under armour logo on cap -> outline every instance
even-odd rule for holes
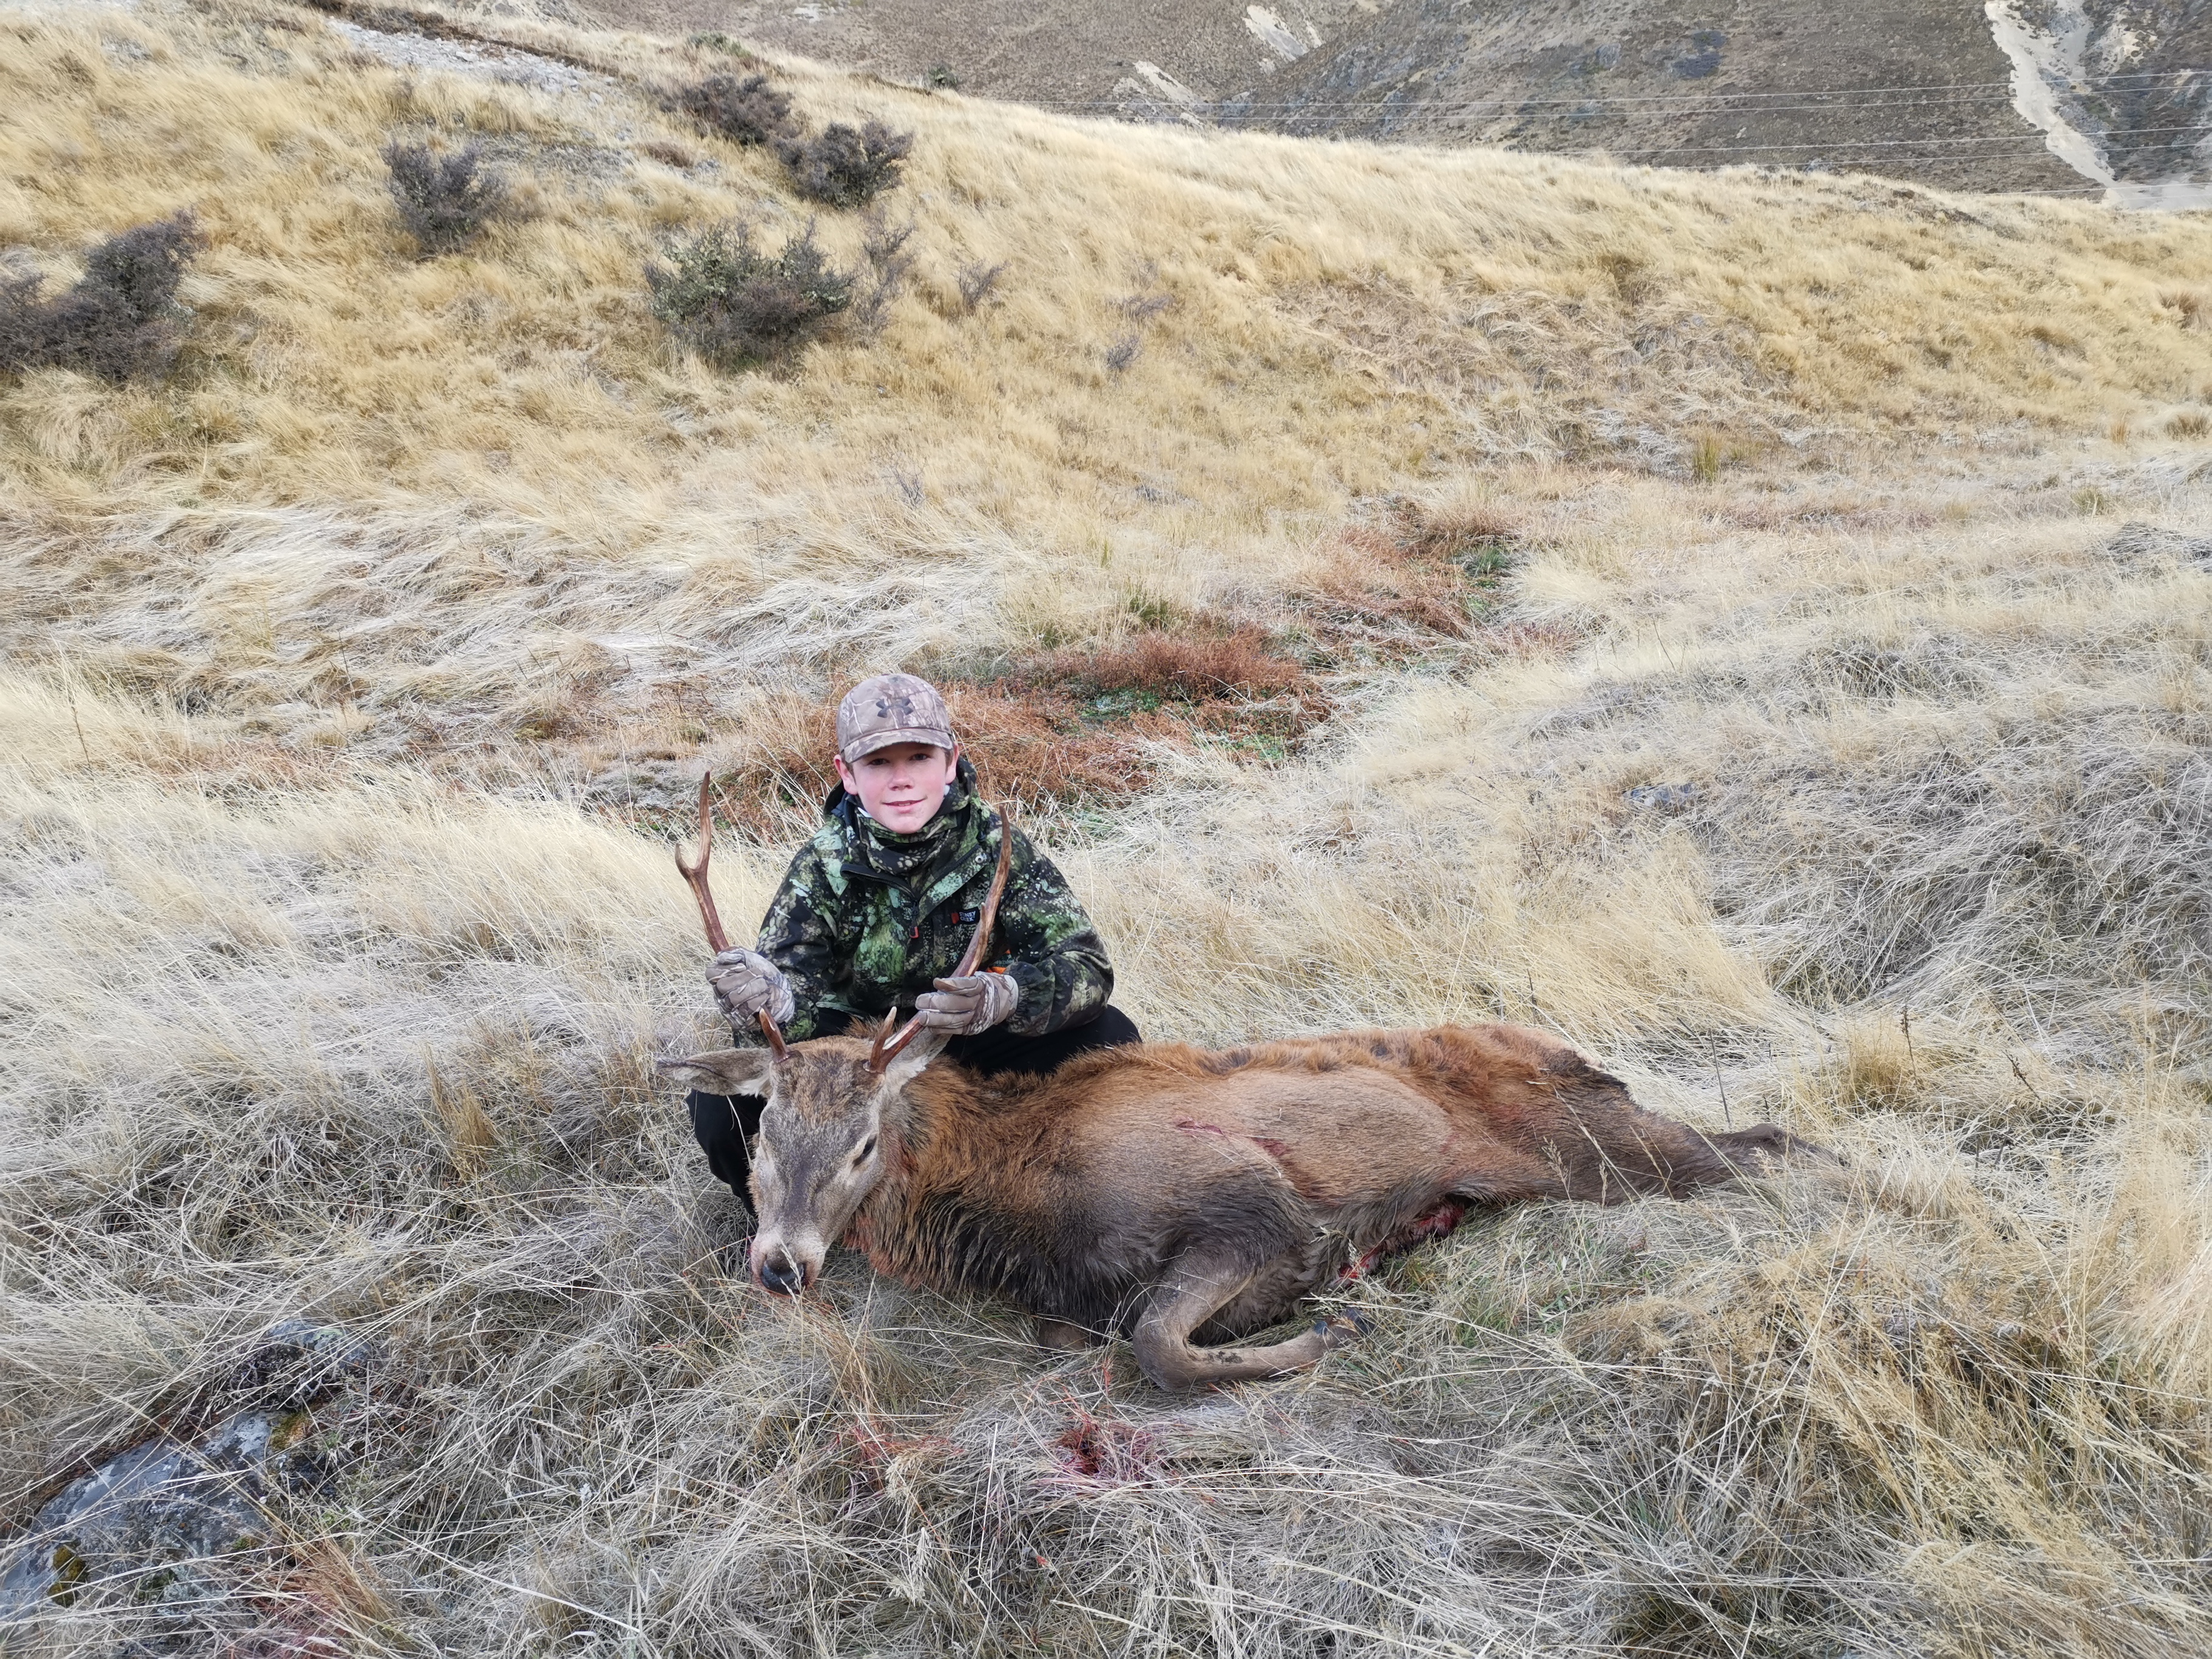
[[[877,750],[899,744],[918,743],[947,750],[956,747],[949,714],[941,695],[929,683],[912,675],[896,673],[871,678],[853,689],[841,702],[837,713],[836,736],[839,752],[848,764]]]

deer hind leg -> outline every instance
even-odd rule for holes
[[[1272,1264],[1256,1271],[1224,1255],[1190,1252],[1173,1262],[1135,1328],[1133,1342],[1141,1370],[1156,1387],[1172,1391],[1277,1376],[1312,1366],[1327,1352],[1363,1333],[1352,1322],[1326,1321],[1302,1335],[1273,1345],[1199,1346],[1191,1335],[1235,1300],[1258,1278],[1273,1271]]]
[[[1843,1160],[1829,1150],[1770,1123],[1762,1123],[1743,1130],[1710,1134],[1705,1137],[1733,1168],[1747,1172],[1786,1158],[1798,1158],[1808,1162],[1840,1164]]]

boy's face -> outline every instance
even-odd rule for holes
[[[917,743],[890,745],[862,756],[857,763],[849,764],[841,756],[835,758],[838,775],[847,789],[858,798],[870,817],[894,833],[912,833],[932,821],[956,777],[959,751]]]

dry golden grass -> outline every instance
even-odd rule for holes
[[[307,10],[149,7],[1,17],[0,235],[57,271],[99,234],[190,205],[208,234],[187,365],[168,386],[118,391],[53,372],[0,387],[0,1523],[87,1457],[223,1409],[234,1367],[278,1318],[334,1320],[381,1345],[374,1381],[323,1412],[340,1484],[276,1508],[283,1548],[216,1568],[198,1604],[88,1594],[5,1649],[410,1652],[2188,1656],[2212,1640],[2212,554],[2198,409],[2212,386],[2199,283],[2212,225],[1839,181],[1616,172],[1551,161],[1093,125],[780,65],[818,119],[872,109],[912,128],[920,279],[879,335],[817,348],[787,374],[718,380],[671,352],[646,313],[641,266],[661,234],[732,213],[801,222],[769,162],[690,131],[648,94],[708,55],[636,38],[481,20],[611,76],[599,102],[364,63]],[[844,1261],[817,1307],[772,1306],[714,1267],[732,1222],[650,1059],[712,1038],[688,902],[658,836],[710,761],[750,791],[714,866],[726,915],[763,907],[818,763],[823,693],[866,666],[939,672],[1097,915],[1140,1021],[1194,1039],[1498,1016],[1554,1028],[1692,1121],[1777,1117],[1850,1161],[1696,1203],[1501,1213],[1353,1289],[1379,1330],[1310,1376],[1193,1401],[1149,1393],[1125,1355],[1042,1357],[1006,1310],[907,1293]],[[535,179],[535,211],[458,259],[414,260],[381,191],[381,143],[432,126],[486,134]],[[1002,299],[966,314],[956,272],[1003,259]]]
[[[667,655],[725,643],[706,666],[819,683],[855,657],[969,659],[1038,638],[1110,639],[1136,615],[1250,609],[1327,582],[1343,516],[1359,499],[1520,459],[1696,468],[1833,466],[1871,447],[1910,453],[1937,438],[1999,453],[2128,420],[2142,433],[2212,389],[2212,342],[2186,301],[2212,246],[2201,222],[2127,220],[2082,205],[1948,198],[1874,182],[1607,171],[1535,157],[1395,149],[1079,123],[785,65],[782,76],[819,119],[874,111],[919,134],[910,185],[891,204],[918,222],[916,280],[878,337],[815,350],[792,375],[718,378],[672,352],[647,313],[641,267],[665,237],[732,215],[788,231],[803,221],[769,157],[696,133],[649,95],[714,56],[632,38],[503,25],[619,76],[599,102],[368,64],[310,11],[223,4],[197,10],[18,15],[0,40],[13,99],[0,123],[0,234],[63,271],[75,251],[116,227],[190,206],[210,240],[186,295],[198,313],[189,370],[173,388],[115,394],[66,372],[33,375],[10,391],[0,423],[4,560],[19,649],[67,647],[82,668],[299,727],[346,681],[380,753],[405,746],[429,708],[443,738],[501,737],[621,665],[680,679]],[[416,260],[383,191],[382,143],[431,131],[483,135],[529,182],[536,211],[461,258]],[[996,300],[973,316],[957,302],[957,271],[974,259],[1006,264]],[[830,215],[823,241],[849,258],[859,227]],[[1120,374],[1103,358],[1132,333],[1142,353]],[[655,159],[678,141],[713,172]]]

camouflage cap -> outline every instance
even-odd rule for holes
[[[846,695],[839,705],[836,721],[837,751],[849,765],[875,750],[902,743],[925,744],[949,750],[957,746],[947,708],[937,689],[916,676],[896,672],[866,679]]]

